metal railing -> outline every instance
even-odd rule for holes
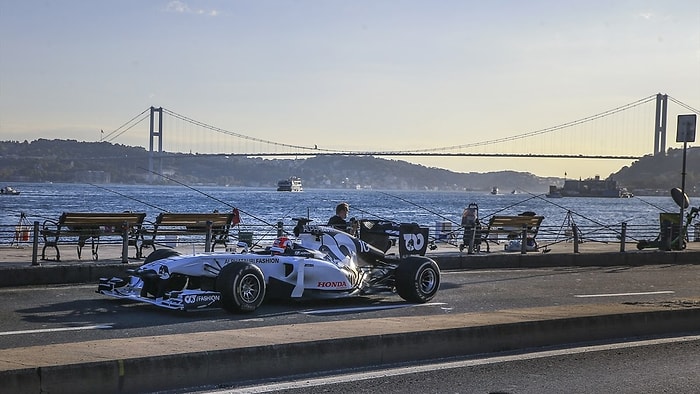
[[[597,242],[609,244],[619,244],[619,249],[622,253],[628,248],[635,248],[639,242],[655,240],[659,248],[669,250],[672,245],[662,245],[661,241],[678,238],[678,226],[666,228],[667,234],[662,234],[658,225],[630,225],[625,222],[612,226],[578,226],[574,224],[567,226],[540,226],[536,239],[540,249],[562,243],[572,243],[574,252],[578,252],[578,244],[589,242]],[[277,222],[275,226],[265,225],[240,224],[233,227],[229,233],[229,241],[226,248],[233,251],[238,242],[245,242],[252,246],[263,247],[271,245],[275,239],[282,236],[293,238],[293,227],[297,224],[292,222]],[[33,247],[32,264],[39,265],[38,249],[45,245],[40,232],[39,222],[11,225],[0,225],[0,247]],[[457,247],[465,241],[464,228],[457,226],[448,229],[434,225],[429,227],[430,242],[445,247]],[[201,235],[162,236],[155,245],[165,247],[177,247],[187,251],[191,246],[193,252],[204,252],[209,238],[204,239]],[[700,242],[700,223],[693,223],[687,230],[687,240],[693,242]],[[122,245],[123,241],[118,237],[106,237],[99,240],[99,245]],[[78,237],[64,237],[61,244],[65,246],[78,246]],[[503,238],[488,238],[493,241],[502,241],[507,239]]]

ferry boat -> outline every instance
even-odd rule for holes
[[[604,197],[613,198],[630,197],[633,195],[625,189],[618,187],[617,182],[612,179],[601,180],[599,176],[595,176],[595,178],[591,178],[584,180],[566,180],[562,189],[555,186],[550,186],[550,190],[547,197],[554,198],[561,196],[564,197]]]
[[[0,190],[0,194],[5,195],[19,195],[20,193],[21,192],[9,186],[6,186],[1,189]]]
[[[557,188],[557,186],[551,185],[550,186],[549,191],[545,196],[548,198],[561,198],[563,197],[561,193]]]
[[[300,178],[294,176],[287,179],[279,180],[277,186],[277,191],[299,192],[303,191],[302,183]]]

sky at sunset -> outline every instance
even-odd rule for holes
[[[265,0],[254,1],[64,0],[0,0],[0,140],[70,139],[96,141],[151,106],[162,107],[230,132],[283,143],[346,150],[407,150],[458,145],[518,135],[571,122],[663,92],[697,110],[700,106],[700,0],[563,1]],[[490,158],[399,158],[405,160],[460,172],[524,171],[543,176],[587,177],[612,173],[630,161]],[[148,147],[147,124],[119,136],[113,143]],[[670,102],[667,147],[683,147],[675,142],[676,116],[690,111]],[[639,139],[649,154],[653,148],[653,124],[644,124],[645,132]],[[181,148],[205,152],[195,139],[181,142]],[[627,141],[609,140],[623,153]]]

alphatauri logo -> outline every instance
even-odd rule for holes
[[[403,234],[404,244],[407,251],[411,252],[415,251],[419,251],[425,247],[425,239],[423,234]]]

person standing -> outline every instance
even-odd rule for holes
[[[347,217],[349,212],[349,204],[346,202],[341,202],[336,207],[335,215],[331,217],[328,221],[327,225],[339,230],[350,233],[355,233],[355,225],[354,220],[347,221]]]

